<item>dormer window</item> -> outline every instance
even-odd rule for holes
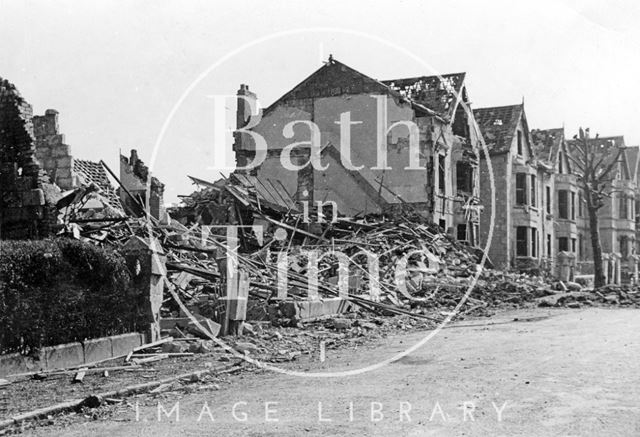
[[[523,144],[522,133],[519,129],[517,132],[517,152],[518,156],[523,156]]]

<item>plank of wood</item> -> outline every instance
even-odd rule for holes
[[[133,362],[137,364],[140,364],[153,362],[168,358],[168,355],[164,354],[160,355],[157,355],[149,357],[137,359],[138,358],[133,358],[132,361]]]
[[[134,354],[133,358],[145,357],[156,356],[179,357],[194,356],[194,352],[167,353],[159,352],[157,353],[138,353]]]

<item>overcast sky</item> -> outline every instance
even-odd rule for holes
[[[137,148],[143,160],[149,161],[163,124],[182,95],[202,73],[225,57],[229,58],[196,85],[176,111],[157,152],[153,171],[167,186],[165,201],[175,201],[178,195],[192,192],[187,174],[211,180],[219,178],[213,162],[214,105],[210,95],[235,94],[240,83],[248,83],[265,107],[310,74],[332,53],[336,59],[376,79],[467,71],[467,86],[473,107],[515,104],[524,100],[530,128],[565,127],[570,137],[581,124],[603,135],[624,135],[628,145],[639,145],[640,9],[637,1],[473,1],[250,1],[36,1],[0,0],[0,76],[14,83],[39,115],[50,107],[60,111],[60,127],[76,158],[106,161],[116,169],[119,149]],[[304,32],[264,39],[279,32],[315,28]],[[417,54],[430,68],[407,55]],[[345,31],[323,31],[317,28],[337,28]]]

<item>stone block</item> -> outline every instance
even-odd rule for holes
[[[59,168],[72,168],[73,166],[73,157],[69,156],[66,156],[62,157],[56,158],[56,167]]]
[[[66,157],[70,155],[71,155],[71,150],[69,145],[64,144],[60,144],[53,147],[52,152],[52,156],[59,158],[60,157]]]
[[[130,333],[126,334],[123,334],[110,337],[112,350],[112,356],[115,357],[128,354],[133,348],[140,346],[144,343],[144,335],[139,333]]]
[[[66,190],[71,189],[73,186],[73,180],[75,180],[71,177],[65,178],[56,177],[56,181],[55,182],[61,189]]]
[[[46,362],[42,353],[35,357],[21,355],[18,353],[13,353],[0,355],[0,378],[9,375],[32,372],[42,370],[46,370]]]
[[[87,340],[83,342],[84,355],[85,363],[90,363],[92,362],[104,360],[112,357],[112,345],[111,338],[107,337],[97,339]]]
[[[57,369],[81,365],[85,363],[84,356],[84,352],[82,344],[78,342],[72,343],[43,348],[43,352],[46,362],[46,367],[48,370]]]
[[[22,193],[22,202],[24,206],[35,206],[44,205],[45,203],[44,193],[42,189],[31,189],[33,190],[26,191]]]
[[[73,178],[72,177],[72,172],[71,168],[57,168],[55,173],[57,179],[64,179],[64,180]]]
[[[65,140],[64,134],[56,134],[48,137],[47,140],[50,145],[55,147],[62,144],[66,141]]]
[[[44,158],[51,157],[52,155],[52,151],[50,146],[45,143],[39,142],[37,142],[35,155],[39,158]]]

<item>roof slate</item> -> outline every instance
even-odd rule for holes
[[[119,198],[109,180],[103,166],[99,163],[86,160],[74,159],[73,170],[83,178],[86,184],[95,183],[102,191],[102,195],[108,202],[110,206],[119,210],[122,210],[122,206]]]
[[[564,140],[564,128],[553,128],[551,129],[534,129],[530,132],[532,140],[532,144],[536,153],[539,158],[552,165],[556,165],[560,149]]]
[[[440,75],[426,76],[381,81],[384,84],[397,91],[402,95],[431,109],[441,115],[452,118],[455,110],[457,100],[462,90],[466,73],[463,72]]]
[[[481,131],[488,149],[491,154],[504,153],[509,151],[518,123],[523,113],[523,104],[496,107],[478,108],[473,110],[474,117]]]

